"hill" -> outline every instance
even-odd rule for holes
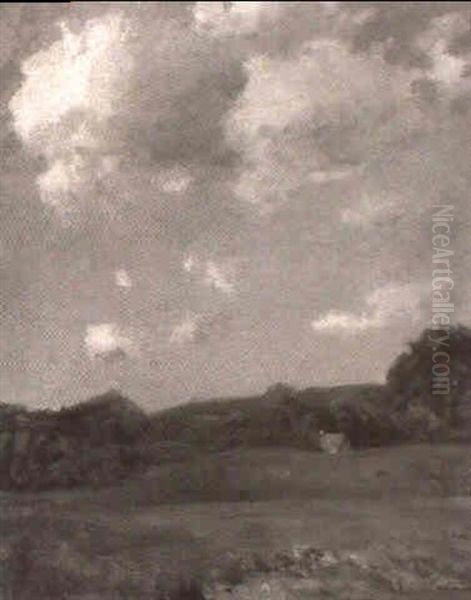
[[[390,367],[385,385],[371,384],[317,387],[298,390],[281,383],[269,387],[264,394],[249,397],[217,398],[185,404],[150,414],[115,390],[59,411],[29,411],[18,405],[0,405],[0,489],[27,491],[88,485],[97,486],[107,485],[160,464],[237,448],[283,447],[312,451],[320,451],[320,431],[345,434],[354,450],[421,441],[434,442],[471,441],[471,330],[458,326],[443,333],[426,330]],[[432,370],[437,334],[447,341],[447,354],[450,365],[450,387],[446,394],[434,395],[433,390]]]
[[[205,450],[220,450],[235,447],[245,447],[279,445],[315,450],[319,450],[319,430],[346,433],[354,447],[369,447],[390,442],[394,439],[393,425],[388,414],[387,388],[377,384],[350,385],[327,388],[309,388],[298,391],[283,384],[275,384],[260,396],[224,399],[220,398],[186,404],[163,411],[151,416],[150,434],[153,439],[178,440]],[[362,423],[357,425],[355,419]]]
[[[285,385],[278,384],[269,388],[264,395],[243,398],[215,399],[183,405],[152,414],[146,414],[137,405],[114,390],[74,406],[57,411],[27,411],[20,407],[0,405],[0,484],[3,489],[31,490],[86,485],[105,485],[161,463],[178,461],[192,456],[236,448],[267,447],[291,447],[314,451],[320,450],[319,431],[344,431],[356,448],[380,445],[393,439],[393,429],[387,413],[383,387],[375,385],[347,386],[336,388],[310,388],[299,392]]]

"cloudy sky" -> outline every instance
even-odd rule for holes
[[[147,408],[167,406],[195,397],[255,393],[280,380],[298,386],[383,380],[388,364],[429,321],[432,260],[431,223],[434,203],[453,204],[455,217],[452,230],[455,317],[471,325],[470,250],[471,64],[470,3],[248,2],[145,3],[79,2],[69,4],[2,4],[0,21],[1,209],[0,231],[1,291],[0,376],[2,401],[57,408],[116,386]]]

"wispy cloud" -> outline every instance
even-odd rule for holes
[[[340,181],[346,179],[355,175],[361,174],[362,167],[346,167],[348,168],[343,168],[319,170],[313,171],[307,176],[308,180],[312,181],[314,183],[322,184],[335,181]]]
[[[404,204],[404,200],[398,197],[378,192],[375,198],[369,194],[364,194],[359,202],[355,202],[350,206],[342,209],[340,216],[342,223],[354,226],[361,226],[374,225],[380,220],[390,218],[398,215],[401,211],[401,203]]]

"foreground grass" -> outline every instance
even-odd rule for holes
[[[176,580],[202,581],[209,599],[239,598],[260,599],[318,598],[359,599],[419,598],[441,600],[467,597],[471,588],[471,504],[466,476],[471,466],[470,448],[455,446],[416,446],[375,450],[336,457],[282,449],[249,450],[206,457],[176,465],[162,465],[145,477],[105,490],[86,490],[15,497],[4,494],[0,500],[0,598],[15,600],[73,598],[81,600],[127,598],[158,599],[163,587]]]

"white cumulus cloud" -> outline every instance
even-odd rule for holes
[[[357,332],[386,326],[396,319],[409,319],[413,322],[419,318],[422,299],[422,291],[421,286],[413,284],[398,285],[394,284],[388,284],[373,291],[366,299],[366,309],[360,313],[331,310],[312,321],[311,326],[315,331],[356,333]]]
[[[62,24],[62,37],[48,48],[37,52],[23,62],[22,67],[24,81],[21,87],[11,100],[10,105],[16,129],[25,141],[35,141],[31,139],[37,134],[41,137],[45,129],[58,124],[61,119],[73,110],[84,109],[91,111],[97,115],[105,117],[112,114],[113,88],[119,75],[120,65],[115,64],[117,47],[123,34],[123,24],[119,16],[114,14],[90,20],[81,33],[76,34],[70,31],[66,25]]]
[[[132,281],[129,275],[126,270],[122,269],[118,269],[120,270],[115,271],[115,282],[118,287],[124,288],[128,288],[128,289],[132,287]]]
[[[197,333],[198,318],[194,316],[187,315],[182,322],[176,325],[172,331],[169,342],[173,344],[182,345],[193,341]]]
[[[133,349],[133,345],[132,341],[121,333],[120,329],[116,323],[102,323],[87,326],[85,338],[85,345],[88,353],[91,358],[100,357],[104,357],[118,351],[125,353]]]
[[[235,193],[242,200],[258,207],[266,213],[284,203],[303,186],[310,185],[314,191],[318,185],[342,180],[361,171],[361,167],[370,157],[370,148],[380,143],[386,126],[384,116],[386,108],[392,110],[405,97],[409,95],[410,74],[399,72],[394,77],[385,70],[382,60],[377,57],[366,58],[351,54],[340,42],[321,40],[305,44],[294,57],[282,58],[259,55],[248,59],[244,64],[249,82],[237,100],[225,123],[227,140],[241,155],[245,166],[234,186]],[[362,136],[367,129],[370,135]]]
[[[227,295],[232,295],[235,291],[234,270],[228,265],[217,264],[213,261],[209,260],[206,265],[205,280],[206,284]]]
[[[210,259],[204,260],[190,253],[183,259],[182,264],[183,270],[192,275],[198,283],[211,288],[228,296],[233,295],[236,291],[236,272],[234,260],[222,260]]]
[[[157,175],[155,179],[158,186],[164,193],[177,195],[185,192],[191,183],[192,179],[188,172],[184,169],[176,166],[175,168],[163,170]]]
[[[195,259],[192,255],[188,255],[183,261],[182,265],[184,270],[188,273],[191,273],[195,267],[197,263]]]
[[[49,165],[37,181],[42,201],[51,205],[61,212],[70,210],[83,183],[105,175],[114,168],[113,158],[107,155],[94,132],[115,113],[117,90],[121,88],[124,75],[131,67],[130,59],[123,49],[123,41],[126,35],[126,23],[118,13],[111,13],[104,16],[88,20],[80,33],[74,33],[65,24],[61,24],[62,36],[58,41],[28,57],[22,64],[23,83],[11,99],[9,104],[15,130],[26,145],[45,156]]]

